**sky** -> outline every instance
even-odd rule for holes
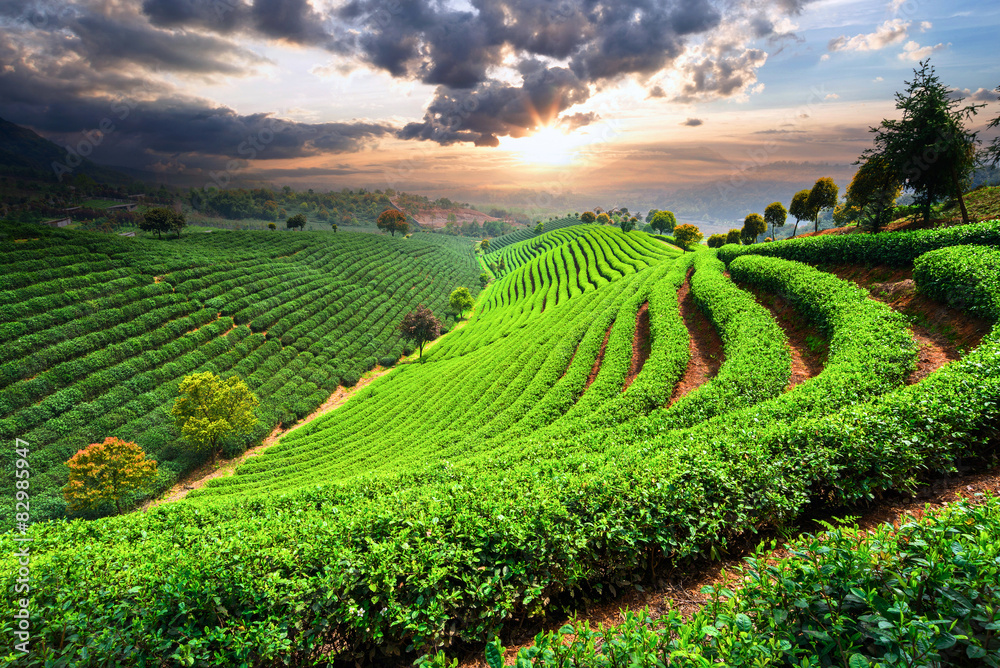
[[[0,115],[99,162],[137,169],[220,189],[253,180],[304,188],[393,188],[477,203],[505,203],[530,209],[637,203],[632,210],[673,198],[693,202],[693,210],[714,211],[720,200],[754,208],[756,200],[793,192],[828,174],[846,188],[858,156],[871,142],[868,128],[896,115],[892,98],[925,57],[955,94],[985,105],[972,125],[979,129],[999,112],[1000,59],[995,57],[996,34],[1000,33],[1000,3],[962,0],[772,0],[80,0],[75,2],[7,0],[0,7]]]

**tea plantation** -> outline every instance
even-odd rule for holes
[[[422,302],[444,317],[450,291],[460,285],[478,291],[478,265],[470,242],[428,233],[405,239],[353,233],[271,233],[221,232],[191,235],[167,242],[42,229],[27,237],[10,228],[0,256],[0,439],[22,438],[32,446],[32,516],[36,521],[63,516],[65,509],[60,490],[67,480],[63,463],[81,447],[112,434],[137,442],[160,462],[157,490],[165,489],[200,462],[179,441],[170,412],[181,378],[198,370],[240,375],[261,399],[258,429],[228,446],[232,452],[261,441],[277,424],[289,424],[315,410],[338,385],[354,385],[362,374],[379,364],[390,366],[410,349],[394,329],[404,313]],[[13,503],[13,450],[0,450],[5,526],[10,526]]]
[[[809,509],[847,506],[994,453],[1000,398],[1000,330],[995,326],[979,346],[915,384],[907,384],[918,354],[907,319],[854,285],[806,264],[837,261],[912,268],[918,291],[996,324],[1000,312],[1000,220],[943,230],[817,238],[685,253],[643,233],[579,224],[492,245],[485,263],[504,258],[506,269],[481,293],[470,320],[425,351],[422,362],[402,365],[359,391],[343,406],[290,433],[257,456],[177,502],[121,517],[37,522],[30,529],[33,654],[19,665],[160,665],[296,666],[426,660],[446,666],[457,650],[486,643],[491,666],[500,665],[496,636],[525,619],[641,580],[657,567],[719,557],[742,536],[793,522]],[[201,367],[244,375],[262,400],[263,434],[289,414],[312,410],[335,384],[404,351],[392,327],[418,301],[440,310],[450,288],[478,283],[479,265],[469,246],[444,238],[317,234],[219,233],[162,244],[68,234],[5,245],[4,293],[3,437],[32,441],[32,470],[55,510],[59,466],[78,442],[111,434],[135,438],[166,464],[178,460],[165,412],[179,377]],[[749,561],[744,590],[723,592],[694,620],[633,618],[618,633],[575,630],[575,640],[543,634],[517,665],[931,665],[997,659],[997,502],[865,538],[843,531],[793,546],[792,556],[778,565]],[[789,390],[792,362],[784,331],[744,287],[781,296],[830,343],[822,372]],[[712,379],[675,401],[670,399],[690,360],[690,341],[677,295],[684,283],[723,341],[724,361]],[[15,535],[3,534],[0,576],[9,593],[16,587]],[[0,628],[12,636],[13,595],[4,599]]]

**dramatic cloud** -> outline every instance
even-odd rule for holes
[[[807,0],[758,3],[747,0],[531,0],[345,0],[335,3],[305,0],[76,0],[9,0],[0,7],[0,60],[0,115],[64,137],[95,127],[117,98],[128,98],[134,110],[104,145],[130,146],[130,156],[149,154],[150,164],[170,164],[196,156],[226,156],[275,118],[268,114],[245,115],[214,102],[181,94],[187,81],[218,83],[255,75],[275,64],[260,54],[260,43],[281,43],[324,50],[334,56],[329,64],[310,69],[317,77],[332,77],[358,69],[383,72],[400,81],[435,87],[421,120],[395,125],[364,121],[329,124],[288,123],[262,156],[286,157],[359,150],[382,136],[496,147],[503,136],[522,137],[548,125],[571,130],[594,122],[598,114],[585,106],[595,94],[626,79],[643,87],[651,98],[688,102],[740,96],[760,88],[755,76],[768,54],[750,42],[796,39],[790,18],[798,14]]]
[[[830,41],[828,45],[829,51],[875,51],[900,42],[906,39],[912,22],[899,19],[891,19],[886,21],[872,33],[859,34],[852,37],[840,36]]]

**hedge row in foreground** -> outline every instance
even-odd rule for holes
[[[674,609],[655,619],[648,612],[628,613],[620,628],[591,628],[586,624],[568,624],[556,633],[539,633],[533,645],[518,652],[517,668],[690,667],[706,668],[711,665],[897,667],[959,665],[1000,666],[1000,541],[1000,499],[989,495],[980,506],[961,502],[897,528],[885,523],[869,534],[854,527],[832,529],[819,536],[805,535],[788,547],[790,555],[775,562],[760,548],[730,580],[743,585],[737,588],[704,587],[709,602],[688,620]],[[486,656],[490,668],[502,667],[503,648],[496,641],[487,647]],[[449,666],[444,653],[425,659],[424,666]]]

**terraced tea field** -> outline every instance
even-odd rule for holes
[[[170,410],[182,377],[200,371],[239,375],[262,400],[257,429],[234,447],[257,443],[280,423],[289,424],[313,411],[341,384],[349,386],[378,363],[389,367],[411,350],[394,329],[404,313],[422,302],[444,318],[449,292],[461,284],[477,292],[478,270],[471,243],[433,234],[404,240],[365,234],[219,233],[186,237],[169,243],[64,232],[43,233],[38,239],[4,243],[0,280],[0,438],[22,438],[38,450],[33,460],[33,518],[41,520],[65,514],[60,489],[66,482],[65,461],[81,447],[111,434],[135,441],[160,462],[156,490],[164,490],[201,461],[186,453],[174,430]],[[2,450],[4,508],[12,511],[12,451]]]
[[[484,290],[469,321],[427,350],[421,362],[402,365],[359,391],[345,405],[284,436],[265,452],[179,501],[142,513],[93,521],[43,523],[31,528],[38,655],[53,664],[86,654],[95,664],[144,665],[147,656],[190,665],[322,665],[329,660],[374,664],[482,645],[534,615],[575,608],[604,591],[641,581],[657,568],[719,557],[747,534],[791,525],[811,508],[845,508],[892,489],[910,489],[921,476],[994,456],[1000,393],[1000,220],[944,230],[832,237],[683,253],[643,233],[579,224],[494,246],[485,261],[504,257],[507,269]],[[183,267],[148,247],[140,257],[87,245],[88,272],[126,291],[142,288],[163,312],[145,330],[209,309],[214,321],[247,333],[222,353],[229,369],[249,376],[269,411],[291,396],[322,398],[324,378],[285,385],[304,368],[333,373],[329,346],[368,358],[400,351],[387,328],[414,302],[439,296],[479,272],[470,249],[435,239],[327,241],[331,235],[209,235],[233,256],[234,266],[208,266],[209,251],[192,246]],[[636,622],[618,637],[623,646],[690,666],[760,659],[761,665],[789,665],[815,653],[813,636],[781,624],[747,635],[762,618],[738,601],[699,618],[697,629],[676,618],[659,636]],[[906,268],[920,293],[992,324],[979,344],[913,383],[919,352],[908,319],[858,286],[808,264],[819,262]],[[795,359],[785,328],[754,295],[778,296],[824,340],[823,368],[803,382],[791,383]],[[678,297],[689,293],[722,342],[721,363],[705,382],[689,388],[694,328]],[[77,263],[68,259],[36,278],[8,284],[11,310],[55,294],[45,283],[75,280]],[[575,663],[558,663],[551,636],[526,660],[542,665],[597,665],[601,647],[577,639]],[[1000,650],[986,630],[970,627],[968,657]],[[344,317],[345,297],[357,285],[382,300]],[[997,526],[995,506],[954,515],[954,522]],[[65,384],[10,405],[23,413],[79,380],[67,375]],[[13,588],[13,541],[4,535],[4,585]],[[161,406],[183,367],[150,386]],[[306,281],[272,305],[273,289],[294,277]],[[320,276],[341,266],[321,291],[310,291],[313,267]],[[57,325],[39,319],[37,327],[8,337],[13,343]],[[79,299],[30,312],[37,319],[73,306]],[[255,351],[270,345],[275,352],[252,363]],[[973,562],[986,569],[995,550]],[[48,416],[27,429],[50,429]],[[23,428],[6,421],[8,439]],[[238,347],[258,335],[259,347]],[[70,246],[48,238],[46,248]]]

